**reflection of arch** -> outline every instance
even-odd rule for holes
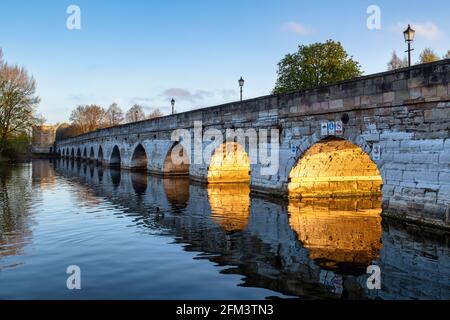
[[[234,184],[210,184],[208,187],[208,196],[212,214],[212,219],[225,231],[229,233],[241,231],[245,229],[249,221],[250,199],[250,187],[248,183],[238,183]]]
[[[144,194],[147,188],[147,177],[148,177],[145,173],[137,172],[131,172],[131,181],[134,191],[138,194]]]
[[[103,179],[103,168],[104,167],[100,166],[99,165],[97,174],[98,176],[98,181],[101,183]]]
[[[101,146],[99,146],[98,154],[97,159],[97,161],[102,162],[103,160],[103,150]]]
[[[121,179],[121,172],[120,170],[115,168],[111,168],[110,171],[111,180],[114,187],[115,185],[115,187],[119,186]]]
[[[343,198],[324,198],[290,199],[288,208],[290,225],[297,235],[299,240],[309,251],[310,258],[323,268],[332,269],[339,269],[340,273],[345,273],[346,267],[352,269],[358,268],[360,273],[366,273],[365,268],[378,258],[380,252],[382,231],[381,222],[381,197],[377,197]]]
[[[138,144],[133,153],[130,166],[132,169],[143,170],[147,169],[147,164],[148,160],[147,157],[146,152],[142,144]]]
[[[109,162],[110,166],[115,167],[117,167],[121,165],[121,156],[120,151],[117,145],[116,146],[115,145],[111,154],[110,160]]]
[[[163,185],[165,194],[173,209],[183,209],[187,206],[189,198],[189,177],[172,177],[170,178],[163,178]]]
[[[288,188],[290,197],[324,197],[346,195],[381,194],[382,179],[379,171],[376,165],[364,151],[358,146],[345,140],[336,138],[329,138],[318,142],[309,148],[291,171],[289,175],[289,183]]]
[[[244,148],[239,144],[235,142],[226,142],[219,146],[214,152],[212,156],[208,171],[208,182],[211,183],[245,182],[250,182],[250,163],[249,158]]]
[[[95,160],[95,156],[94,149],[91,145],[90,151],[89,158],[90,161],[94,161]]]
[[[177,143],[171,147],[167,154],[164,161],[163,167],[163,171],[164,175],[179,176],[189,175],[189,159],[188,154],[181,144]]]

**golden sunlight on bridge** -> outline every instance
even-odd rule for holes
[[[320,197],[358,195],[366,195],[381,194],[382,179],[379,171],[376,165],[364,151],[359,147],[345,140],[333,138],[318,142],[309,149],[298,163],[292,170],[289,175],[290,181],[288,188],[290,198],[313,197]]]
[[[215,151],[211,159],[208,172],[208,183],[250,182],[250,160],[244,148],[240,144],[233,142],[228,142],[219,146]]]
[[[250,208],[250,188],[248,183],[240,183],[238,184],[212,184],[208,186],[208,196],[212,214],[212,218],[222,229],[228,233],[236,232],[244,230],[247,226],[249,220]]]
[[[322,267],[332,269],[348,265],[358,265],[369,266],[373,260],[378,258],[381,247],[382,228],[381,223],[381,197],[348,198],[348,197],[331,199],[322,198],[298,199],[290,199],[288,208],[290,225],[297,235],[299,240],[309,251],[309,257]]]

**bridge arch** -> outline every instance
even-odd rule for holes
[[[89,161],[94,161],[95,159],[95,154],[93,146],[91,146],[89,156]]]
[[[82,158],[85,160],[86,158],[87,160],[87,148],[85,147],[84,146]]]
[[[109,162],[109,165],[113,167],[120,167],[121,165],[121,155],[119,147],[116,145],[115,145],[112,150]]]
[[[243,182],[250,183],[250,159],[244,147],[240,143],[228,141],[216,148],[212,155],[208,169],[208,183],[230,183]]]
[[[70,155],[72,159],[75,158],[75,152],[73,147],[71,150],[71,155]]]
[[[359,145],[344,139],[332,137],[327,138],[313,143],[302,155],[296,163],[291,169],[289,175],[288,192],[290,198],[319,197],[328,197],[358,195],[381,195],[381,188],[383,183],[381,175],[377,166],[366,152]]]
[[[130,164],[130,168],[132,169],[139,170],[146,170],[148,165],[148,159],[147,154],[142,144],[140,143],[134,148]]]
[[[189,175],[189,158],[188,153],[180,143],[174,143],[167,153],[163,165],[163,174],[165,175],[178,176],[182,176]]]
[[[81,154],[81,149],[79,148],[77,148],[76,158],[79,159],[81,159],[82,153]]]
[[[98,149],[97,156],[97,161],[99,162],[103,162],[103,149],[101,145],[100,145]]]

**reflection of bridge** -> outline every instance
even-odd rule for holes
[[[104,129],[55,143],[55,150],[62,156],[102,162],[127,168],[145,168],[152,172],[163,174],[188,174],[192,179],[210,181],[218,177],[231,181],[250,181],[251,190],[273,194],[284,195],[288,193],[302,196],[320,193],[327,195],[365,193],[379,193],[382,184],[382,201],[387,213],[411,220],[449,227],[450,203],[450,102],[449,95],[450,59],[439,62],[368,76],[334,85],[281,95],[271,96],[183,113],[151,120]],[[242,146],[231,140],[239,154],[226,169],[218,167],[214,158],[218,149],[210,154],[203,164],[175,165],[169,156],[175,145],[170,136],[174,130],[184,128],[194,133],[194,121],[201,121],[205,129],[216,128],[223,132],[227,129],[278,129],[280,136],[279,170],[276,174],[264,175],[260,171],[272,163],[268,162],[249,163],[245,153],[250,153],[248,145]],[[189,150],[183,150],[185,156],[195,154],[195,142]],[[336,131],[333,125],[327,127],[326,123],[343,125],[343,131]],[[200,145],[207,146],[211,141],[199,140]]]
[[[382,298],[421,298],[434,297],[447,298],[450,291],[447,280],[450,275],[450,262],[441,261],[441,269],[434,264],[448,256],[448,248],[442,247],[429,240],[414,242],[403,230],[391,225],[385,227],[391,230],[383,234],[383,247],[380,248],[381,229],[378,215],[372,216],[371,212],[378,207],[376,199],[354,202],[338,199],[326,204],[324,200],[303,202],[296,199],[290,200],[289,205],[283,202],[270,202],[261,198],[249,197],[248,189],[217,185],[206,187],[187,183],[186,179],[162,179],[131,171],[122,171],[70,160],[58,160],[55,165],[57,171],[67,178],[74,177],[81,192],[78,196],[85,198],[93,205],[102,199],[120,207],[135,218],[136,227],[162,230],[182,243],[187,243],[186,250],[205,253],[204,257],[219,265],[234,266],[226,271],[244,275],[245,285],[267,288],[290,295],[306,297],[340,297],[342,287],[328,287],[325,280],[330,275],[343,280],[343,287],[345,296],[349,292],[355,295],[348,298],[374,297],[375,292],[366,291],[365,266],[375,261],[383,271],[383,290],[377,294]],[[346,274],[350,263],[361,268],[355,274]],[[420,252],[429,259],[426,265],[418,263],[422,258],[416,252]],[[326,243],[330,236],[336,237],[334,242]],[[332,224],[330,230],[323,227]],[[401,270],[409,270],[402,276]],[[367,224],[372,225],[368,231]],[[237,211],[237,217],[232,216]],[[332,261],[339,263],[332,265]]]

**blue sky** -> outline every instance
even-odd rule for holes
[[[0,42],[6,61],[23,65],[37,80],[38,92],[42,100],[38,110],[50,123],[67,121],[71,112],[78,104],[95,103],[106,107],[115,101],[125,110],[135,103],[145,106],[147,112],[157,107],[167,114],[170,109],[170,99],[175,96],[177,112],[238,100],[238,80],[241,75],[245,78],[244,99],[269,94],[274,85],[278,61],[287,53],[294,52],[299,44],[307,44],[332,39],[341,41],[348,52],[360,63],[365,74],[384,71],[394,49],[401,56],[405,48],[402,31],[409,22],[417,31],[413,55],[414,62],[422,48],[431,47],[441,56],[450,48],[450,2],[446,0],[425,1],[409,0],[384,1],[378,0],[339,1],[243,0],[214,1],[194,0],[140,1],[82,0],[62,1],[51,0],[45,1],[1,0],[0,5]],[[374,4],[381,8],[381,30],[370,30],[366,28],[367,7]],[[72,4],[78,5],[81,10],[81,30],[66,29],[67,7]]]

